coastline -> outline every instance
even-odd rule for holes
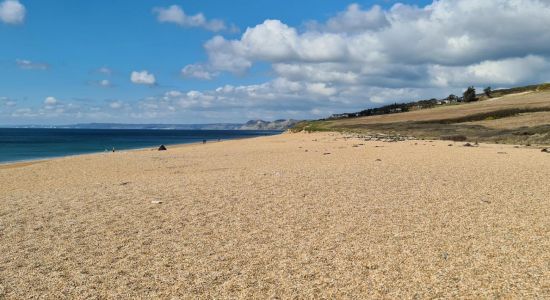
[[[161,152],[142,149],[98,155],[83,155],[46,161],[19,168],[0,170],[0,206],[2,242],[0,246],[0,298],[15,299],[37,296],[48,298],[359,298],[452,298],[458,295],[468,298],[520,298],[527,295],[542,299],[550,296],[546,283],[550,280],[546,262],[550,259],[547,209],[550,205],[550,155],[539,150],[498,144],[481,144],[477,147],[464,147],[462,143],[417,140],[397,142],[368,141],[349,135],[334,133],[292,133],[203,144],[182,144]]]
[[[31,165],[36,163],[73,157],[104,154],[112,153],[112,151],[107,151],[102,151],[90,152],[84,153],[70,154],[55,156],[38,157],[36,158],[22,160],[6,161],[0,162],[0,170],[4,169],[8,169],[21,167]],[[116,150],[116,152],[142,151],[149,150],[153,150],[157,149],[160,145],[153,145],[149,146],[133,148],[127,148],[120,150]],[[220,139],[220,141],[212,140],[206,143],[221,142],[233,140],[250,139],[264,136],[263,134],[258,136]],[[198,142],[181,143],[167,144],[163,144],[167,147],[174,148],[178,148],[184,146],[196,144],[202,144],[202,142]],[[280,133],[276,134],[270,134],[271,135],[277,135],[285,133],[285,131],[281,131]]]

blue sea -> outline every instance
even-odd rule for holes
[[[0,163],[32,160],[80,154],[94,153],[112,149],[121,150],[135,149],[149,147],[157,147],[162,144],[168,145],[202,142],[203,140],[212,141],[245,138],[279,134],[281,131],[248,131],[226,130],[127,130],[93,129],[12,129],[0,128]]]

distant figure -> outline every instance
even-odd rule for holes
[[[113,146],[112,150],[113,154],[115,152],[115,148]]]
[[[158,150],[159,151],[165,151],[168,149],[164,146],[166,145],[161,145]]]
[[[207,140],[205,138],[203,141],[203,144],[206,144]]]

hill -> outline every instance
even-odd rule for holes
[[[360,117],[350,117],[358,114],[350,114],[345,118],[332,119],[304,122],[297,125],[293,131],[343,131],[363,133],[380,133],[396,135],[405,135],[428,139],[454,139],[460,136],[467,140],[499,143],[550,144],[550,90],[548,84],[497,91],[493,91],[492,98],[480,97],[480,101],[465,103],[460,102],[436,105],[427,109],[419,109],[411,111],[390,113]]]
[[[242,130],[285,130],[290,128],[297,124],[300,121],[289,119],[291,120],[287,120],[282,119],[280,120],[276,120],[271,122],[260,120],[252,120],[243,125],[238,129]]]

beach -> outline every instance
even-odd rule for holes
[[[476,147],[464,147],[462,143],[416,140],[391,143],[364,139],[337,133],[296,133],[264,137],[170,147],[162,153],[153,149],[76,156],[0,167],[0,298],[12,299],[33,298],[59,299],[68,298],[112,299],[127,298],[262,298],[549,298],[550,293],[550,155],[535,148],[483,143]]]

